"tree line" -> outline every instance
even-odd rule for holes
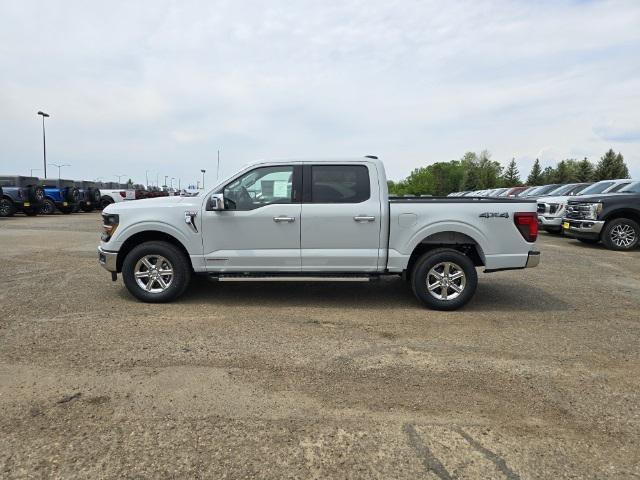
[[[426,195],[443,196],[456,191],[469,191],[525,185],[533,186],[556,183],[590,182],[608,179],[629,178],[629,172],[622,154],[609,149],[595,164],[585,157],[583,160],[567,159],[560,161],[553,167],[541,168],[539,159],[536,159],[530,172],[526,179],[522,179],[514,157],[504,168],[498,161],[492,160],[489,152],[485,150],[479,153],[466,152],[461,159],[434,163],[427,166],[414,169],[406,179],[397,182],[388,181],[390,195]]]

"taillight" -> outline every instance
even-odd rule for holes
[[[514,221],[516,226],[525,240],[532,243],[536,241],[538,233],[538,216],[536,212],[516,212],[514,215]]]
[[[122,198],[126,198],[126,192],[124,191],[120,191],[119,194]]]

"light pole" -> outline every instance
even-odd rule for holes
[[[170,182],[170,187],[172,190],[173,186],[173,181],[176,179],[173,177],[171,177]]]
[[[218,148],[217,155],[217,165],[216,180],[219,180],[220,161],[220,152]]]
[[[127,174],[119,174],[121,175],[115,174],[117,175],[113,175],[118,178],[118,183],[120,183],[121,176],[122,177],[127,176]]]
[[[168,177],[169,176],[165,175],[164,180],[164,185],[163,185],[165,189],[167,186],[167,181]]]
[[[145,172],[146,184],[147,189],[149,185],[148,175],[149,171],[147,169]]]
[[[205,184],[204,180],[206,171],[205,169],[201,169],[202,177],[202,189],[206,188],[205,187]]]
[[[33,177],[33,172],[35,171],[39,171],[43,169],[33,168],[31,169],[30,170],[30,176]]]
[[[43,158],[44,170],[44,174],[45,180],[47,177],[47,172],[46,168],[47,164],[46,159],[46,147],[45,126],[45,119],[46,117],[50,117],[50,115],[42,111],[38,111],[37,114],[41,116],[42,116],[42,122],[43,144]]]
[[[72,165],[68,164],[60,164],[51,163],[47,164],[58,168],[58,179],[62,178],[61,177],[61,168],[64,167],[68,167]]]

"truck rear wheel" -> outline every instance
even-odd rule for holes
[[[608,249],[624,251],[633,249],[640,243],[640,226],[633,220],[625,218],[617,218],[606,223],[602,233],[602,241]]]
[[[431,309],[440,310],[455,310],[465,305],[474,295],[477,285],[477,275],[474,264],[470,258],[456,250],[447,248],[439,248],[426,253],[417,260],[413,268],[411,276],[411,283],[414,294],[421,302]]]
[[[123,281],[129,292],[135,297],[143,302],[156,303],[170,302],[180,296],[188,287],[191,277],[191,269],[188,258],[175,246],[169,243],[160,241],[153,241],[143,243],[133,248],[125,257],[122,268]]]

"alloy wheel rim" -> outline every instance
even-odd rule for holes
[[[10,210],[10,206],[8,202],[7,201],[4,201],[0,202],[0,215],[5,216],[6,216],[9,214]]]
[[[432,267],[428,272],[426,280],[427,291],[435,298],[442,301],[450,301],[459,297],[463,292],[466,286],[466,276],[462,268],[454,262],[440,262]]]
[[[611,231],[610,237],[613,243],[618,247],[629,247],[635,242],[636,238],[636,233],[632,226],[628,224],[619,224],[614,227]]]
[[[42,207],[42,213],[47,214],[49,214],[53,212],[52,204],[49,202],[45,202]]]
[[[134,275],[137,285],[144,291],[155,294],[161,293],[165,291],[171,286],[174,275],[173,266],[165,257],[158,255],[146,255],[137,261],[134,271]]]

